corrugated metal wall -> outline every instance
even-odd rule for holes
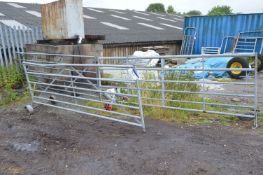
[[[263,30],[263,13],[258,14],[242,14],[238,15],[218,16],[204,16],[186,17],[184,27],[196,27],[197,31],[196,41],[194,47],[193,54],[201,54],[201,47],[220,47],[222,40],[225,36],[236,36],[239,32]]]
[[[119,56],[127,56],[132,55],[135,51],[139,51],[143,50],[143,47],[148,47],[152,46],[152,47],[156,45],[147,44],[149,45],[142,45],[124,46],[118,46],[104,45],[103,55],[104,57]],[[160,44],[157,46],[161,46],[168,47],[169,49],[168,54],[171,55],[179,54],[181,46],[181,44]]]

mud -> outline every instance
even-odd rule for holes
[[[33,115],[29,115],[22,107],[13,108],[0,111],[0,175],[4,174],[49,175],[71,174],[82,175],[110,175],[114,174],[129,175],[155,174],[164,175],[220,175],[225,174],[230,175],[261,175],[263,172],[263,137],[257,134],[255,130],[250,129],[240,129],[236,127],[225,127],[220,125],[214,124],[202,126],[195,126],[181,125],[173,123],[167,123],[155,120],[146,119],[147,130],[145,134],[141,128],[130,126],[77,114],[41,106],[35,109]]]

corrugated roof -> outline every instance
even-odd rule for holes
[[[184,18],[177,15],[165,14],[160,14],[144,12],[140,11],[124,10],[109,9],[93,8],[84,7],[83,12],[84,14],[85,34],[90,35],[106,35],[105,43],[117,43],[140,42],[170,41],[177,41],[182,40],[182,34],[183,22]],[[36,4],[16,3],[12,3],[11,5],[7,2],[0,2],[0,13],[4,15],[0,15],[0,24],[2,20],[14,20],[26,26],[41,26],[41,17],[39,16],[40,10],[40,5]]]

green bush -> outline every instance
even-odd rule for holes
[[[16,89],[20,89],[24,86],[23,85],[25,78],[22,70],[21,67],[14,65],[9,65],[5,67],[4,66],[0,66],[0,105],[4,105],[16,100],[18,95]]]

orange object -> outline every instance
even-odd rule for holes
[[[112,104],[104,104],[104,108],[107,110],[111,111],[112,109]]]

